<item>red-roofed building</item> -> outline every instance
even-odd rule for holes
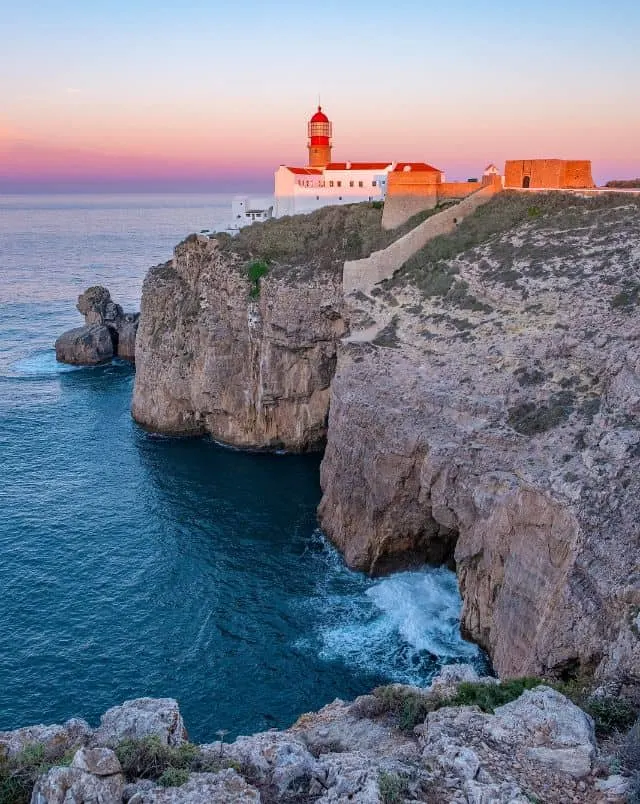
[[[385,200],[389,174],[398,171],[428,171],[434,182],[445,181],[442,172],[424,162],[362,161],[332,162],[332,123],[319,106],[308,123],[308,141],[309,165],[302,167],[281,165],[275,174],[275,217],[311,212],[323,206]]]

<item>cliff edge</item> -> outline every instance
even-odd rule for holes
[[[382,212],[376,205],[329,207],[312,214],[276,220],[243,229],[235,239],[223,234],[212,239],[194,234],[177,247],[172,261],[150,270],[143,285],[140,323],[136,344],[136,375],[132,412],[139,424],[156,431],[174,434],[209,434],[219,441],[242,447],[303,451],[321,448],[325,442],[330,383],[335,369],[337,343],[346,331],[342,313],[342,269],[345,259],[358,258],[388,244],[396,235],[383,232],[380,224]]]

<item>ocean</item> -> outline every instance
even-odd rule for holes
[[[192,740],[213,740],[219,728],[233,735],[289,725],[303,712],[316,709],[337,697],[348,699],[387,682],[426,683],[441,664],[461,660],[482,661],[476,648],[459,638],[460,601],[454,574],[440,567],[401,573],[375,580],[349,570],[318,529],[315,512],[320,498],[318,456],[271,455],[227,450],[206,439],[173,439],[146,433],[132,422],[129,412],[135,370],[123,361],[92,368],[73,368],[57,364],[52,346],[57,334],[83,321],[74,308],[78,294],[91,284],[104,284],[125,310],[138,309],[143,277],[149,266],[170,258],[173,246],[189,233],[225,223],[231,195],[0,196],[0,730],[82,716],[94,724],[107,708],[137,696],[177,697]]]

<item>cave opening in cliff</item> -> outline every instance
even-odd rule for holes
[[[371,567],[371,575],[382,575],[398,571],[410,569],[416,569],[427,565],[435,567],[444,567],[456,573],[455,550],[459,534],[459,530],[440,524],[434,519],[430,519],[420,531],[403,539],[394,538],[394,551],[381,553],[373,563]]]

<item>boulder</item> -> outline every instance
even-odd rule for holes
[[[596,751],[594,724],[590,717],[560,693],[546,686],[541,686],[525,692],[518,699],[495,710],[495,728],[488,727],[487,734],[490,738],[507,739],[526,748],[526,754],[530,759],[577,778],[582,778],[590,772]]]
[[[61,725],[37,725],[26,727],[11,731],[0,731],[0,757],[12,758],[18,755],[29,745],[38,744],[44,746],[45,758],[55,759],[63,755],[72,748],[86,744],[92,732],[88,723],[81,719],[73,719],[67,721]]]
[[[107,776],[98,776],[84,771],[76,767],[54,767],[37,781],[31,797],[31,804],[121,804],[124,785],[124,777],[120,773]]]
[[[55,343],[56,359],[61,362],[77,365],[95,365],[111,359],[114,355],[113,340],[108,326],[97,324],[90,325],[76,328],[67,331],[58,338]]]
[[[127,701],[108,710],[101,718],[100,725],[93,735],[91,742],[92,746],[104,746],[115,747],[125,739],[140,739],[150,736],[156,736],[166,745],[177,746],[184,742],[187,736],[183,720],[176,700],[169,698],[158,699],[146,697]]]
[[[116,323],[123,315],[123,310],[121,306],[112,301],[109,290],[102,286],[94,286],[89,288],[78,297],[78,301],[76,306],[78,310],[85,318],[85,324],[93,324]]]
[[[111,750],[107,748],[83,748],[76,752],[72,761],[71,767],[98,776],[109,776],[122,773],[121,765],[115,753]]]

